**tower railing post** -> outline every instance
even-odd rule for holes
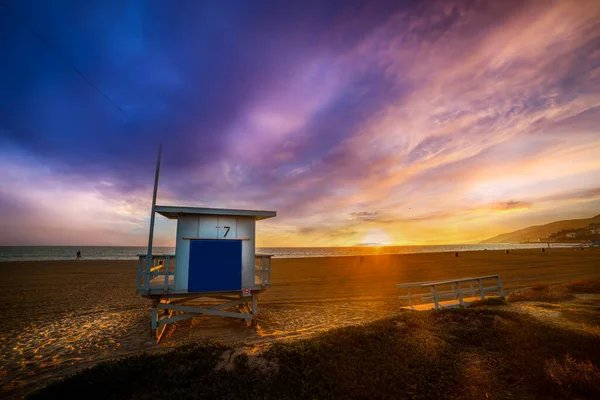
[[[165,276],[164,283],[164,291],[167,292],[169,288],[169,280],[170,260],[170,256],[168,255],[166,256],[165,257],[164,266],[165,270],[164,272]]]
[[[480,295],[481,300],[484,300],[485,296],[482,283],[482,279],[478,279],[478,283],[479,287]]]
[[[156,335],[158,324],[157,325],[158,319],[158,313],[157,309],[158,305],[158,300],[154,299],[152,301],[151,323],[152,335]]]
[[[257,324],[257,319],[256,321],[257,313],[257,307],[258,297],[258,293],[254,292],[253,294],[252,292],[252,315],[251,324],[252,326],[256,326]]]
[[[438,310],[439,308],[439,304],[437,290],[437,285],[434,284],[431,288],[432,293],[432,297],[433,297],[435,309]]]

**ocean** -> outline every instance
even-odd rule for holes
[[[369,255],[395,254],[435,253],[444,252],[525,249],[547,247],[545,243],[537,244],[473,244],[451,245],[401,246],[385,246],[380,247],[372,246],[340,247],[281,247],[257,248],[257,253],[271,254],[279,258],[290,258],[352,256]],[[15,261],[71,260],[76,258],[77,251],[81,251],[82,259],[95,260],[136,260],[138,254],[145,254],[147,249],[145,246],[138,247],[134,246],[0,246],[0,262]],[[174,247],[154,247],[153,254],[174,254]],[[571,243],[572,244],[551,244],[551,247],[574,247],[579,245]]]

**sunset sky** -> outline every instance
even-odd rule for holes
[[[160,141],[164,147],[158,204],[277,210],[279,217],[258,223],[259,246],[329,246],[373,243],[400,245],[476,242],[504,232],[561,219],[582,218],[600,214],[600,0],[537,1],[203,1],[1,1],[0,16],[0,245],[144,245],[147,238],[156,153]],[[175,223],[159,216],[155,244],[173,245]]]

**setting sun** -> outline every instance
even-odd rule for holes
[[[372,229],[367,231],[362,240],[360,245],[367,246],[387,246],[392,244],[392,240],[390,238],[383,229]]]

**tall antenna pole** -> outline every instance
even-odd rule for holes
[[[162,143],[160,143],[159,146],[155,176],[154,187],[150,223],[149,235],[148,248],[148,254],[147,265],[148,271],[152,266],[152,255],[153,237],[155,217],[155,212],[158,184],[160,170],[160,166],[162,150]]]

